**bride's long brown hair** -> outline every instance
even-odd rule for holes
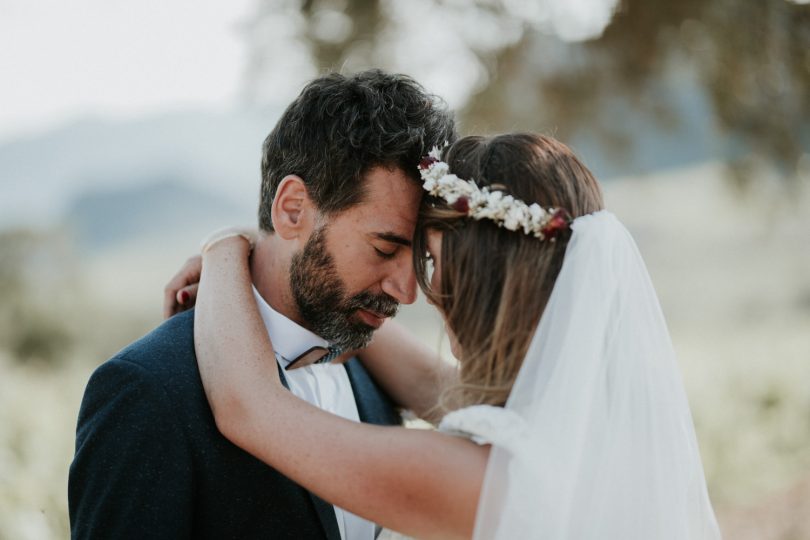
[[[414,248],[416,273],[420,286],[431,301],[441,309],[460,346],[459,383],[445,391],[441,406],[445,411],[471,404],[504,405],[561,268],[570,233],[566,231],[553,242],[501,228],[489,220],[476,221],[461,214],[435,198],[426,197],[422,207]],[[470,136],[459,140],[444,152],[444,160],[449,164],[451,172],[464,179],[472,179],[480,186],[494,186],[529,204],[536,203],[545,208],[565,208],[573,218],[603,209],[602,193],[596,179],[567,146],[550,137],[525,132],[491,137]],[[441,291],[430,290],[425,235],[429,229],[443,232],[440,272]]]

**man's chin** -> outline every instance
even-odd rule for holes
[[[375,328],[363,323],[359,318],[352,315],[345,319],[345,325],[342,329],[331,332],[324,332],[321,336],[329,341],[334,345],[340,348],[345,352],[363,349],[370,344]]]
[[[378,329],[366,324],[359,320],[353,320],[352,323],[355,337],[354,341],[360,345],[356,347],[357,349],[366,347],[370,343],[374,333]]]

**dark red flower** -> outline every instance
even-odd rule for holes
[[[564,209],[561,208],[556,210],[546,224],[541,230],[541,232],[545,238],[552,239],[556,237],[560,232],[569,228],[572,221],[570,214]]]
[[[424,157],[423,157],[419,164],[419,169],[421,170],[425,170],[429,169],[432,164],[438,161],[438,159],[437,159],[432,156],[428,155]]]
[[[452,205],[452,208],[457,211],[464,214],[468,213],[469,209],[469,198],[462,196]]]

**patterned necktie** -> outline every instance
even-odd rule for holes
[[[295,369],[315,364],[330,363],[344,352],[339,348],[332,346],[327,347],[314,346],[303,353],[294,359],[286,366],[285,370]]]

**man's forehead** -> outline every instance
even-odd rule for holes
[[[379,178],[375,181],[369,182],[368,189],[362,201],[357,206],[358,214],[362,214],[378,232],[396,232],[402,229],[413,229],[417,219],[422,196],[422,190],[420,186],[402,174],[399,178]]]
[[[391,231],[386,232],[377,232],[371,233],[371,236],[384,241],[401,245],[408,247],[411,247],[412,243],[411,239],[403,236],[401,234]]]
[[[357,206],[353,225],[358,231],[375,239],[409,246],[415,230],[418,213],[418,204],[412,209],[408,208],[406,201],[400,200],[392,204],[374,204],[366,203]]]
[[[349,207],[332,215],[329,220],[336,224],[341,223],[370,238],[409,246],[416,226],[422,195],[422,188],[400,169],[392,169],[377,167],[366,173],[363,195],[360,201]]]
[[[415,191],[421,195],[422,191],[421,187],[421,183],[416,176],[407,174],[403,169],[396,167],[376,166],[368,170],[363,177],[364,187],[367,196],[373,198],[382,197],[386,197],[400,193],[404,190]]]

